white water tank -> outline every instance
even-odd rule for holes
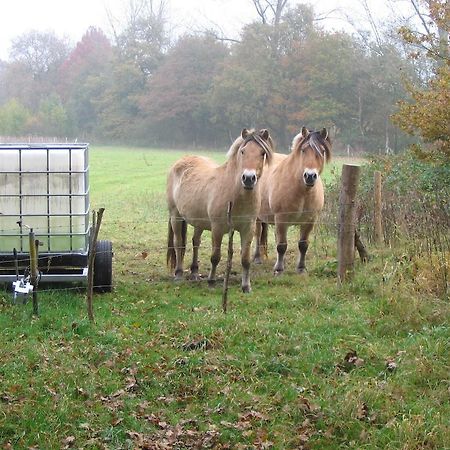
[[[0,253],[10,253],[15,248],[20,252],[29,252],[28,227],[33,229],[36,236],[43,244],[39,249],[40,253],[86,252],[88,245],[89,221],[88,144],[56,144],[18,145],[0,145]]]

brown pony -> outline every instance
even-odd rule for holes
[[[319,131],[308,131],[304,126],[300,133],[294,137],[291,147],[291,152],[287,155],[275,153],[273,159],[273,163],[261,179],[261,188],[262,204],[256,228],[256,247],[254,257],[255,263],[261,263],[261,253],[267,254],[267,224],[275,224],[275,229],[277,248],[277,259],[274,269],[275,274],[281,274],[284,269],[284,256],[287,249],[287,230],[290,225],[300,225],[300,238],[298,242],[299,256],[296,270],[301,273],[306,271],[305,258],[308,247],[308,239],[324,203],[324,193],[322,181],[320,177],[325,164],[331,158],[331,143],[326,128]]]
[[[202,232],[206,229],[212,232],[212,245],[211,268],[208,279],[209,285],[215,282],[216,269],[221,257],[221,246],[223,235],[228,232],[227,210],[229,202],[233,203],[231,215],[234,228],[241,234],[242,290],[249,293],[251,289],[249,275],[251,242],[255,229],[255,224],[260,205],[260,179],[266,162],[270,162],[273,151],[273,143],[268,131],[264,129],[257,132],[244,129],[231,146],[227,154],[227,161],[220,166],[211,160],[200,156],[187,156],[176,162],[169,172],[167,186],[167,198],[170,216],[168,231],[168,241],[167,262],[175,272],[175,279],[181,279],[183,274],[183,261],[186,245],[186,236],[187,222],[194,227],[193,246],[193,257],[190,269],[192,279],[198,279],[198,253]]]

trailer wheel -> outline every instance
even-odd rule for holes
[[[112,258],[113,254],[112,249],[112,242],[108,240],[99,240],[96,244],[96,251],[94,265],[94,288],[95,292],[103,293],[112,291]]]

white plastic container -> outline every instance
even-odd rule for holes
[[[86,251],[89,228],[89,208],[87,166],[87,144],[45,145],[28,146],[0,145],[0,253],[12,252],[15,247],[18,251],[28,252],[28,227],[33,228],[36,236],[43,244],[39,249],[39,253],[81,252]]]

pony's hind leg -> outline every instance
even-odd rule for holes
[[[194,234],[192,239],[193,249],[193,253],[192,262],[190,268],[191,273],[190,276],[191,280],[199,280],[198,268],[199,270],[199,262],[198,258],[199,246],[200,246],[203,229],[196,227],[194,229]]]
[[[277,275],[281,274],[284,270],[284,258],[287,248],[287,233],[288,225],[282,222],[278,222],[276,218],[276,231],[277,253],[277,260],[274,267],[274,274]]]
[[[267,250],[268,228],[268,224],[257,219],[255,229],[255,249],[253,257],[253,262],[256,264],[262,264],[263,257],[267,257]]]
[[[255,229],[255,249],[253,257],[253,262],[256,264],[262,264],[261,253],[261,242],[262,226],[262,222],[258,219],[257,218]]]
[[[216,279],[216,272],[217,266],[220,261],[221,257],[221,247],[223,236],[223,232],[219,229],[212,226],[211,234],[212,238],[212,245],[211,264],[211,268],[208,279],[208,284],[212,287],[215,283]]]
[[[251,250],[252,232],[245,234],[241,234],[241,254],[242,276],[242,280],[241,287],[243,292],[247,293],[251,292],[250,273],[250,256]]]
[[[300,239],[298,242],[299,253],[299,257],[297,265],[297,272],[301,274],[306,272],[306,253],[308,249],[309,243],[308,238],[314,226],[314,223],[303,223],[301,226]]]
[[[186,231],[187,225],[185,221],[180,217],[176,216],[171,216],[171,224],[173,231],[173,244],[175,252],[176,258],[175,272],[174,275],[176,280],[181,280],[183,276],[183,261],[185,252],[186,244]]]

